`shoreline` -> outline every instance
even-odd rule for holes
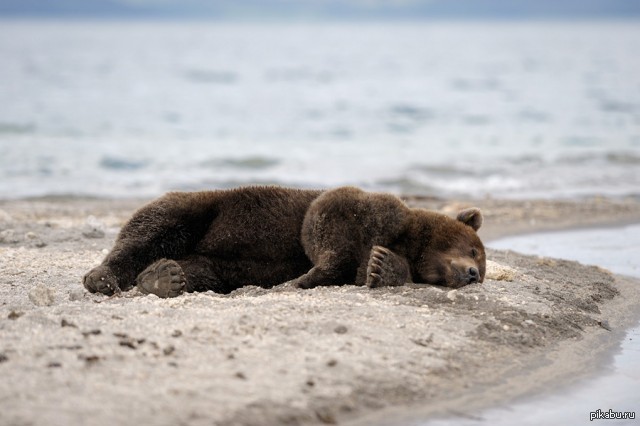
[[[410,197],[403,198],[412,206],[438,210],[451,215],[463,208],[474,206],[481,208],[485,219],[484,224],[479,233],[484,242],[506,237],[525,235],[535,233],[584,229],[616,227],[640,223],[640,201],[634,197],[610,198],[595,196],[581,199],[542,199],[520,200],[481,199],[473,200],[451,200]]]
[[[485,223],[478,233],[484,243],[501,238],[535,233],[595,228],[610,228],[640,223],[640,197],[616,197],[610,198],[599,196],[576,199],[531,199],[527,200],[482,198],[476,199],[454,199],[407,195],[399,197],[410,206],[434,210],[454,216],[459,210],[474,206],[482,209]],[[13,214],[23,221],[27,220],[38,221],[44,217],[57,221],[63,221],[65,226],[82,224],[90,216],[101,216],[103,226],[121,226],[128,217],[137,209],[153,199],[137,197],[127,198],[109,198],[66,195],[7,199],[0,199],[0,229],[11,228],[11,221],[6,219]]]
[[[349,426],[381,426],[395,424],[430,425],[432,421],[449,421],[445,424],[456,424],[457,419],[465,420],[484,421],[482,414],[485,410],[503,409],[508,410],[510,406],[532,401],[552,395],[559,396],[563,391],[572,392],[581,384],[597,378],[611,365],[615,356],[619,353],[623,339],[630,329],[640,326],[640,310],[623,302],[618,297],[618,302],[611,302],[602,309],[602,317],[615,318],[619,321],[611,330],[602,329],[586,333],[578,340],[563,341],[550,348],[549,354],[535,354],[528,359],[519,359],[512,373],[507,367],[498,377],[504,382],[478,386],[470,392],[466,392],[460,395],[449,395],[447,399],[428,406],[419,403],[405,406],[390,408],[344,423]],[[622,276],[616,285],[623,289],[621,297],[640,298],[639,280]],[[492,396],[479,398],[478,394],[491,392]],[[534,366],[526,366],[529,361]]]
[[[227,424],[357,424],[379,420],[389,415],[414,414],[417,405],[425,409],[421,418],[488,407],[510,395],[515,399],[555,385],[564,385],[587,368],[592,373],[604,359],[610,359],[624,331],[640,317],[631,302],[639,297],[637,280],[614,275],[595,267],[489,249],[491,280],[455,291],[425,285],[370,290],[352,286],[319,288],[307,291],[246,287],[226,296],[204,293],[163,300],[130,292],[115,300],[85,293],[79,277],[104,256],[124,220],[140,205],[139,200],[36,200],[0,201],[0,336],[0,376],[0,423],[42,423],[55,412],[60,424],[154,423]],[[559,230],[568,222],[574,229],[623,221],[640,222],[640,202],[627,200],[567,201],[423,200],[412,198],[408,203],[449,213],[473,204],[482,207],[486,221],[481,236],[485,242],[511,232]],[[612,332],[598,325],[606,319]]]

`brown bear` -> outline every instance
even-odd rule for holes
[[[289,189],[276,187],[244,187],[239,189],[185,193],[170,193],[141,208],[123,227],[112,250],[101,264],[85,275],[83,282],[88,291],[109,294],[130,289],[135,283],[141,291],[163,297],[175,297],[183,292],[206,291],[225,293],[246,285],[256,285],[267,288],[292,280],[293,286],[306,289],[321,285],[338,285],[352,283],[373,287],[402,285],[407,282],[436,284],[455,288],[483,281],[485,273],[485,249],[476,232],[482,224],[482,213],[476,208],[462,210],[455,220],[439,213],[407,207],[399,198],[388,194],[370,193],[349,186],[325,191]]]

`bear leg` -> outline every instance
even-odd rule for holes
[[[191,255],[177,261],[183,271],[186,281],[185,292],[201,292],[210,290],[219,293],[228,293],[230,290],[226,284],[226,280],[223,280],[223,272],[225,265],[218,260],[201,255]]]
[[[144,294],[154,294],[162,298],[175,297],[181,294],[185,291],[186,283],[185,275],[181,267],[176,261],[169,259],[160,259],[141,272],[136,279],[137,288]]]
[[[335,280],[332,274],[327,271],[322,269],[321,267],[315,266],[308,272],[297,279],[293,280],[293,286],[303,289],[309,289],[314,288],[321,285],[329,285],[338,284]]]
[[[366,279],[365,284],[371,288],[375,288],[385,286],[400,286],[412,281],[408,262],[405,258],[398,255],[386,248],[381,246],[374,246],[371,250],[366,269]]]
[[[129,290],[135,283],[136,277],[151,264],[159,259],[168,258],[178,259],[185,256],[200,240],[214,219],[215,215],[215,199],[194,193],[171,193],[148,204],[137,211],[121,230],[113,248],[101,264],[85,275],[83,285],[91,292],[99,292],[109,295],[122,290]]]
[[[332,251],[328,251],[319,256],[318,263],[305,274],[293,281],[293,285],[298,288],[307,289],[313,288],[318,286],[339,285],[354,281],[357,262],[352,262],[345,256],[338,256],[336,252]]]
[[[162,259],[155,262],[138,275],[136,283],[139,290],[146,294],[152,293],[162,298],[175,297],[185,292],[199,292],[211,290],[220,293],[229,293],[228,289],[217,272],[216,261],[205,256],[192,255],[179,260]]]

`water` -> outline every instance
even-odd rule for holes
[[[565,425],[590,424],[590,413],[598,411],[635,412],[635,420],[593,420],[615,424],[638,424],[640,418],[640,326],[636,326],[627,332],[621,345],[621,351],[615,355],[612,366],[607,366],[606,372],[595,378],[584,381],[568,389],[557,390],[522,402],[487,410],[477,414],[479,420],[464,418],[451,418],[419,423],[425,426],[475,426],[486,424],[501,426],[514,425]],[[619,274],[640,277],[640,224],[622,228],[600,229],[547,233],[501,239],[487,244],[492,248],[509,249],[524,253],[575,260],[589,264],[597,264]]]
[[[347,184],[388,191],[446,196],[545,197],[574,197],[596,194],[637,196],[640,192],[640,44],[639,22],[426,23],[334,24],[244,24],[189,22],[4,21],[0,21],[0,199],[49,194],[152,196],[170,189],[220,188],[249,183],[273,183],[305,187],[324,187]]]
[[[505,238],[487,243],[491,248],[512,250],[523,253],[578,261],[585,264],[598,265],[618,274],[640,278],[640,224],[621,227],[541,233],[529,235]]]

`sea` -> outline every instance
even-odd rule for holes
[[[388,192],[442,197],[573,198],[597,196],[640,197],[640,21],[561,21],[381,22],[377,23],[64,20],[0,20],[0,199],[46,196],[148,197],[172,190],[218,189],[251,184],[274,184],[306,188],[325,188],[348,184]]]

